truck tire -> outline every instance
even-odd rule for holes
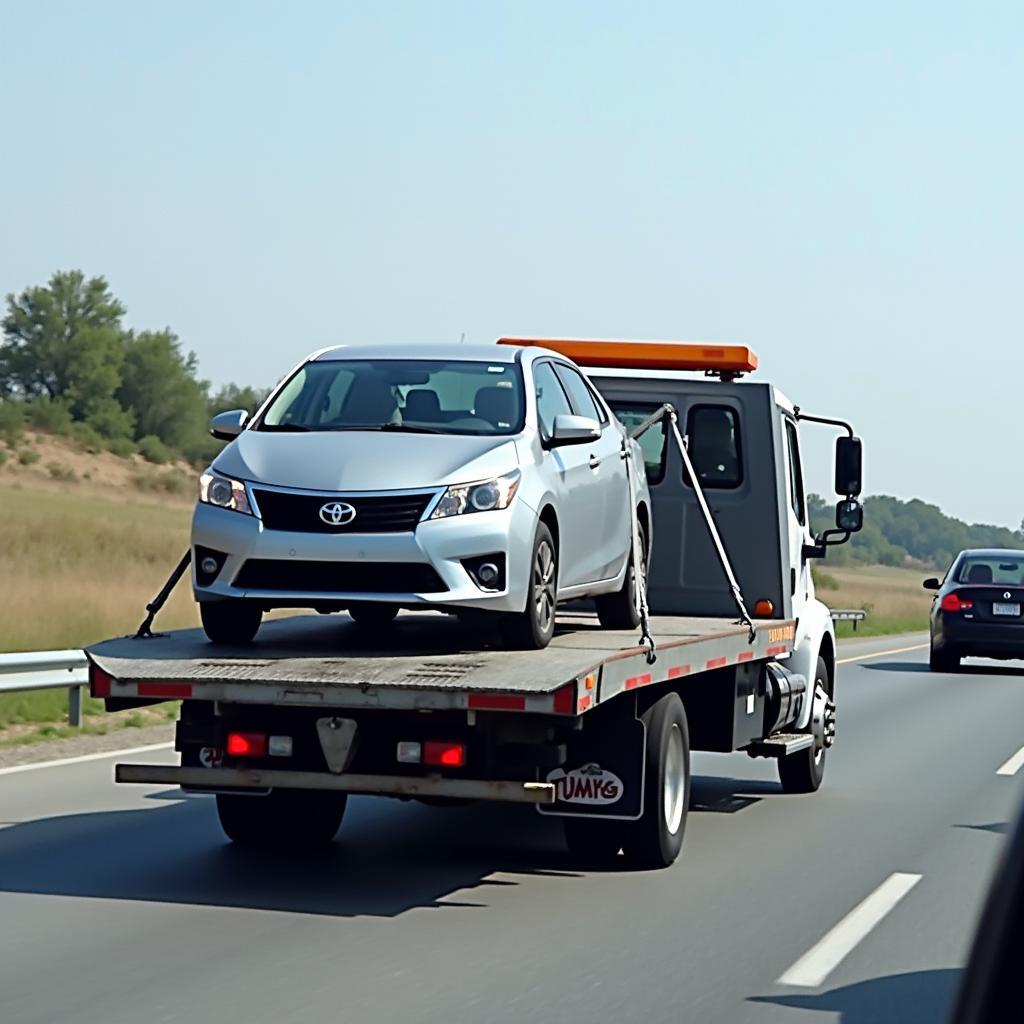
[[[243,599],[227,599],[225,600],[199,603],[200,615],[204,631],[211,642],[221,644],[246,644],[252,641],[260,627],[262,616],[262,608],[257,604]]]
[[[623,823],[619,821],[566,816],[562,819],[565,842],[572,862],[582,867],[611,867],[617,862],[619,853],[623,845]]]
[[[961,657],[954,649],[946,648],[936,648],[933,644],[929,652],[929,668],[931,672],[950,673],[960,670]]]
[[[356,602],[348,606],[348,615],[359,625],[372,630],[384,629],[393,622],[399,611],[399,606],[390,604],[374,602]]]
[[[537,526],[531,557],[528,590],[524,612],[503,614],[501,625],[504,640],[509,647],[515,649],[542,649],[548,646],[554,634],[558,578],[558,554],[551,532],[545,523],[541,522]]]
[[[637,608],[636,575],[632,552],[622,587],[616,592],[598,596],[595,600],[596,611],[601,626],[606,629],[628,630],[636,628],[640,623],[640,615]],[[647,540],[641,527],[640,538],[642,571],[646,580],[647,562]]]
[[[823,779],[825,768],[826,752],[823,720],[819,729],[816,724],[816,716],[812,714],[812,732],[815,738],[812,746],[780,759],[778,765],[779,776],[784,792],[794,794],[805,794],[817,791]],[[828,667],[823,657],[819,656],[816,665],[812,700],[816,699],[819,688],[828,695]]]
[[[334,838],[342,821],[348,797],[344,793],[286,789],[271,791],[267,796],[216,794],[216,805],[221,826],[226,836],[236,844],[264,848],[297,848],[324,845]]]
[[[623,841],[624,852],[628,863],[635,868],[650,869],[667,867],[676,860],[682,845],[690,796],[690,751],[687,720],[683,704],[678,694],[672,693],[663,697],[648,709],[642,717],[646,728],[645,779],[642,818],[626,824]]]

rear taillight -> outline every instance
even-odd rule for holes
[[[427,741],[422,744],[422,760],[424,764],[447,767],[463,767],[466,761],[464,744],[456,743],[432,741]]]
[[[94,663],[90,663],[89,670],[89,675],[90,695],[94,698],[105,698],[111,696],[111,685],[112,681],[111,677]]]
[[[229,756],[261,758],[267,756],[267,738],[266,734],[247,732],[229,732],[227,739],[226,751]]]
[[[941,610],[949,612],[963,612],[973,609],[973,602],[969,600],[961,599],[957,593],[953,592],[945,596],[942,600],[941,605]]]

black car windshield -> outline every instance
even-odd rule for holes
[[[1024,552],[1014,553],[1003,556],[965,556],[957,569],[954,581],[959,584],[987,584],[1007,586],[1024,586]]]
[[[499,362],[435,360],[331,360],[307,362],[290,378],[262,416],[256,430],[286,432],[364,430],[381,430],[470,435],[508,435],[521,431],[524,421],[524,392],[519,365]]]

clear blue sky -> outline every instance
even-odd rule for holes
[[[0,292],[19,290],[65,267],[106,275],[135,327],[174,327],[213,382],[270,383],[307,351],[332,342],[494,338],[508,332],[737,341],[755,347],[768,377],[809,410],[852,417],[866,440],[868,491],[926,498],[963,517],[1016,525],[1024,514],[1024,478],[1020,458],[1022,355],[1024,5],[1017,3],[516,3],[5,3],[0,24]],[[827,447],[812,443],[809,486],[829,494]]]

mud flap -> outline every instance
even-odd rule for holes
[[[609,714],[591,713],[582,730],[570,740],[566,764],[547,773],[541,780],[555,784],[557,797],[553,804],[537,806],[538,813],[547,815],[635,820],[641,817],[643,809],[646,731],[643,723],[631,712],[624,715],[619,708],[608,707]]]

